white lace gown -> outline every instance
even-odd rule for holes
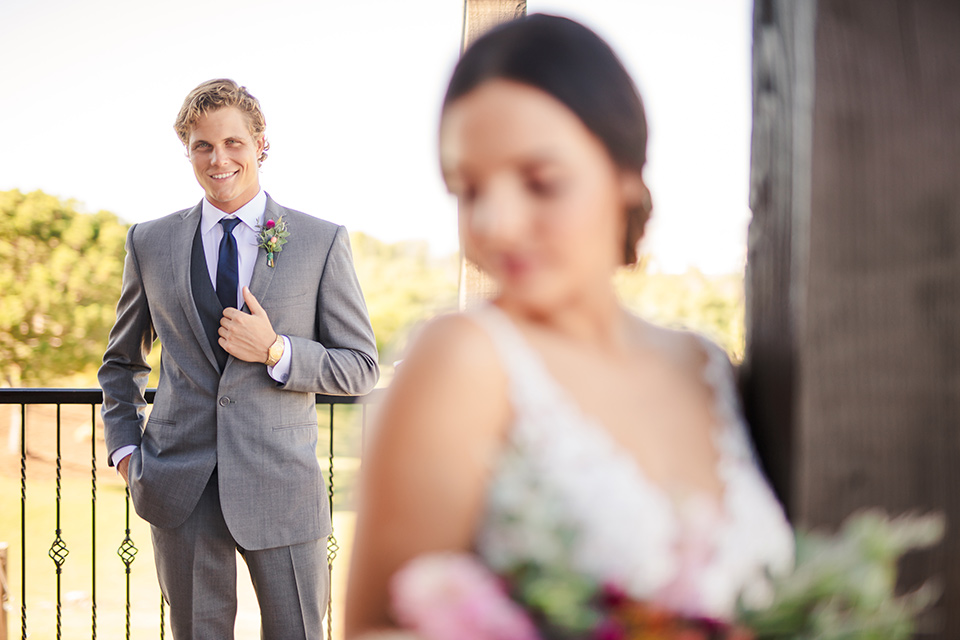
[[[793,536],[782,510],[757,465],[735,391],[732,368],[724,351],[706,339],[698,338],[708,358],[702,374],[714,393],[717,424],[714,433],[719,459],[717,471],[723,485],[722,504],[701,495],[678,502],[649,480],[633,457],[618,446],[603,427],[581,411],[565,389],[551,375],[538,354],[504,313],[490,304],[469,316],[490,334],[508,377],[514,418],[497,469],[493,472],[477,540],[477,551],[494,570],[503,570],[521,561],[548,564],[562,558],[569,568],[602,584],[615,585],[633,598],[653,602],[690,616],[731,619],[740,593],[749,600],[761,602],[768,588],[767,575],[788,571],[793,563]]]

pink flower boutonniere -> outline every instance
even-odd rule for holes
[[[275,255],[282,251],[282,247],[287,241],[289,234],[286,224],[282,215],[276,219],[268,219],[261,225],[257,227],[258,233],[257,237],[258,243],[258,247],[265,250],[267,255],[267,265],[271,268],[275,266]]]

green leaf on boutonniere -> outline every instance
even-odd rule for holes
[[[266,219],[264,223],[257,226],[257,234],[258,248],[263,249],[266,253],[268,267],[274,267],[277,255],[281,252],[282,248],[290,234],[287,230],[286,223],[281,215],[276,220],[272,219]]]

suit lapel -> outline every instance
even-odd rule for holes
[[[275,267],[268,267],[266,263],[266,251],[261,248],[257,251],[257,256],[249,287],[251,292],[258,301],[262,300],[268,291],[276,270],[276,266],[282,258],[280,254],[275,254]],[[271,199],[268,194],[262,225],[268,219],[276,219],[284,214],[284,210]],[[244,302],[243,311],[249,312],[249,308]]]
[[[219,370],[215,354],[205,332],[193,295],[193,288],[190,274],[191,270],[191,255],[195,236],[197,232],[201,216],[201,203],[182,215],[182,219],[175,232],[172,239],[173,245],[171,251],[172,263],[171,268],[181,305],[184,311],[191,329],[204,354],[213,366]]]

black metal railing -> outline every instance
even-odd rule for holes
[[[37,606],[41,615],[52,608],[55,619],[44,619],[48,627],[52,622],[57,640],[64,637],[64,597],[61,579],[70,553],[68,523],[62,522],[64,503],[64,465],[70,463],[74,476],[83,476],[85,472],[78,473],[81,462],[66,460],[62,447],[64,441],[62,412],[65,407],[90,406],[89,436],[90,537],[89,556],[89,626],[91,639],[98,638],[99,616],[108,616],[114,621],[120,613],[98,605],[98,577],[97,551],[98,540],[97,511],[99,491],[97,458],[105,459],[106,453],[98,434],[98,407],[103,400],[100,389],[62,389],[0,388],[0,405],[8,405],[12,410],[9,416],[10,443],[19,442],[20,524],[19,566],[20,570],[19,598],[20,636],[22,640],[28,638],[28,580],[41,581],[46,577],[34,562],[32,573],[28,571],[28,551],[42,542],[29,538],[29,519],[44,509],[28,502],[28,462],[42,464],[47,475],[52,471],[54,492],[52,541],[46,554],[53,562],[54,583],[51,587],[53,603],[44,598]],[[327,407],[326,444],[328,498],[332,514],[339,498],[349,500],[350,492],[337,491],[335,461],[339,455],[335,450],[335,434],[352,433],[356,436],[345,440],[359,458],[370,403],[376,402],[381,390],[365,396],[353,397],[317,395],[318,416],[322,416],[321,407]],[[124,486],[122,490],[123,524],[115,523],[119,544],[116,553],[120,558],[115,570],[124,572],[123,622],[124,638],[131,638],[131,604],[138,594],[131,593],[131,573],[138,551],[133,535],[129,492]],[[339,548],[335,535],[331,534],[327,543],[328,569],[332,575]],[[53,423],[41,417],[31,421],[28,409],[55,406]],[[165,605],[160,597],[158,637],[165,638]],[[333,586],[327,608],[327,638],[333,638],[332,601]],[[341,411],[354,411],[344,421],[348,424],[334,429],[336,414]],[[6,469],[15,465],[15,454],[9,450],[3,459]],[[0,527],[12,517],[8,506],[0,514]],[[28,435],[39,436],[40,448],[28,447]],[[113,476],[106,476],[114,489],[124,484]],[[152,405],[156,391],[150,388],[146,393],[146,401]],[[72,480],[69,485],[71,497],[78,494]],[[52,461],[47,450],[52,446],[55,452]],[[5,613],[0,610],[0,623],[5,623]],[[10,546],[11,559],[16,559],[14,548]],[[73,627],[69,637],[78,637]],[[3,630],[0,626],[0,637],[5,637]]]

